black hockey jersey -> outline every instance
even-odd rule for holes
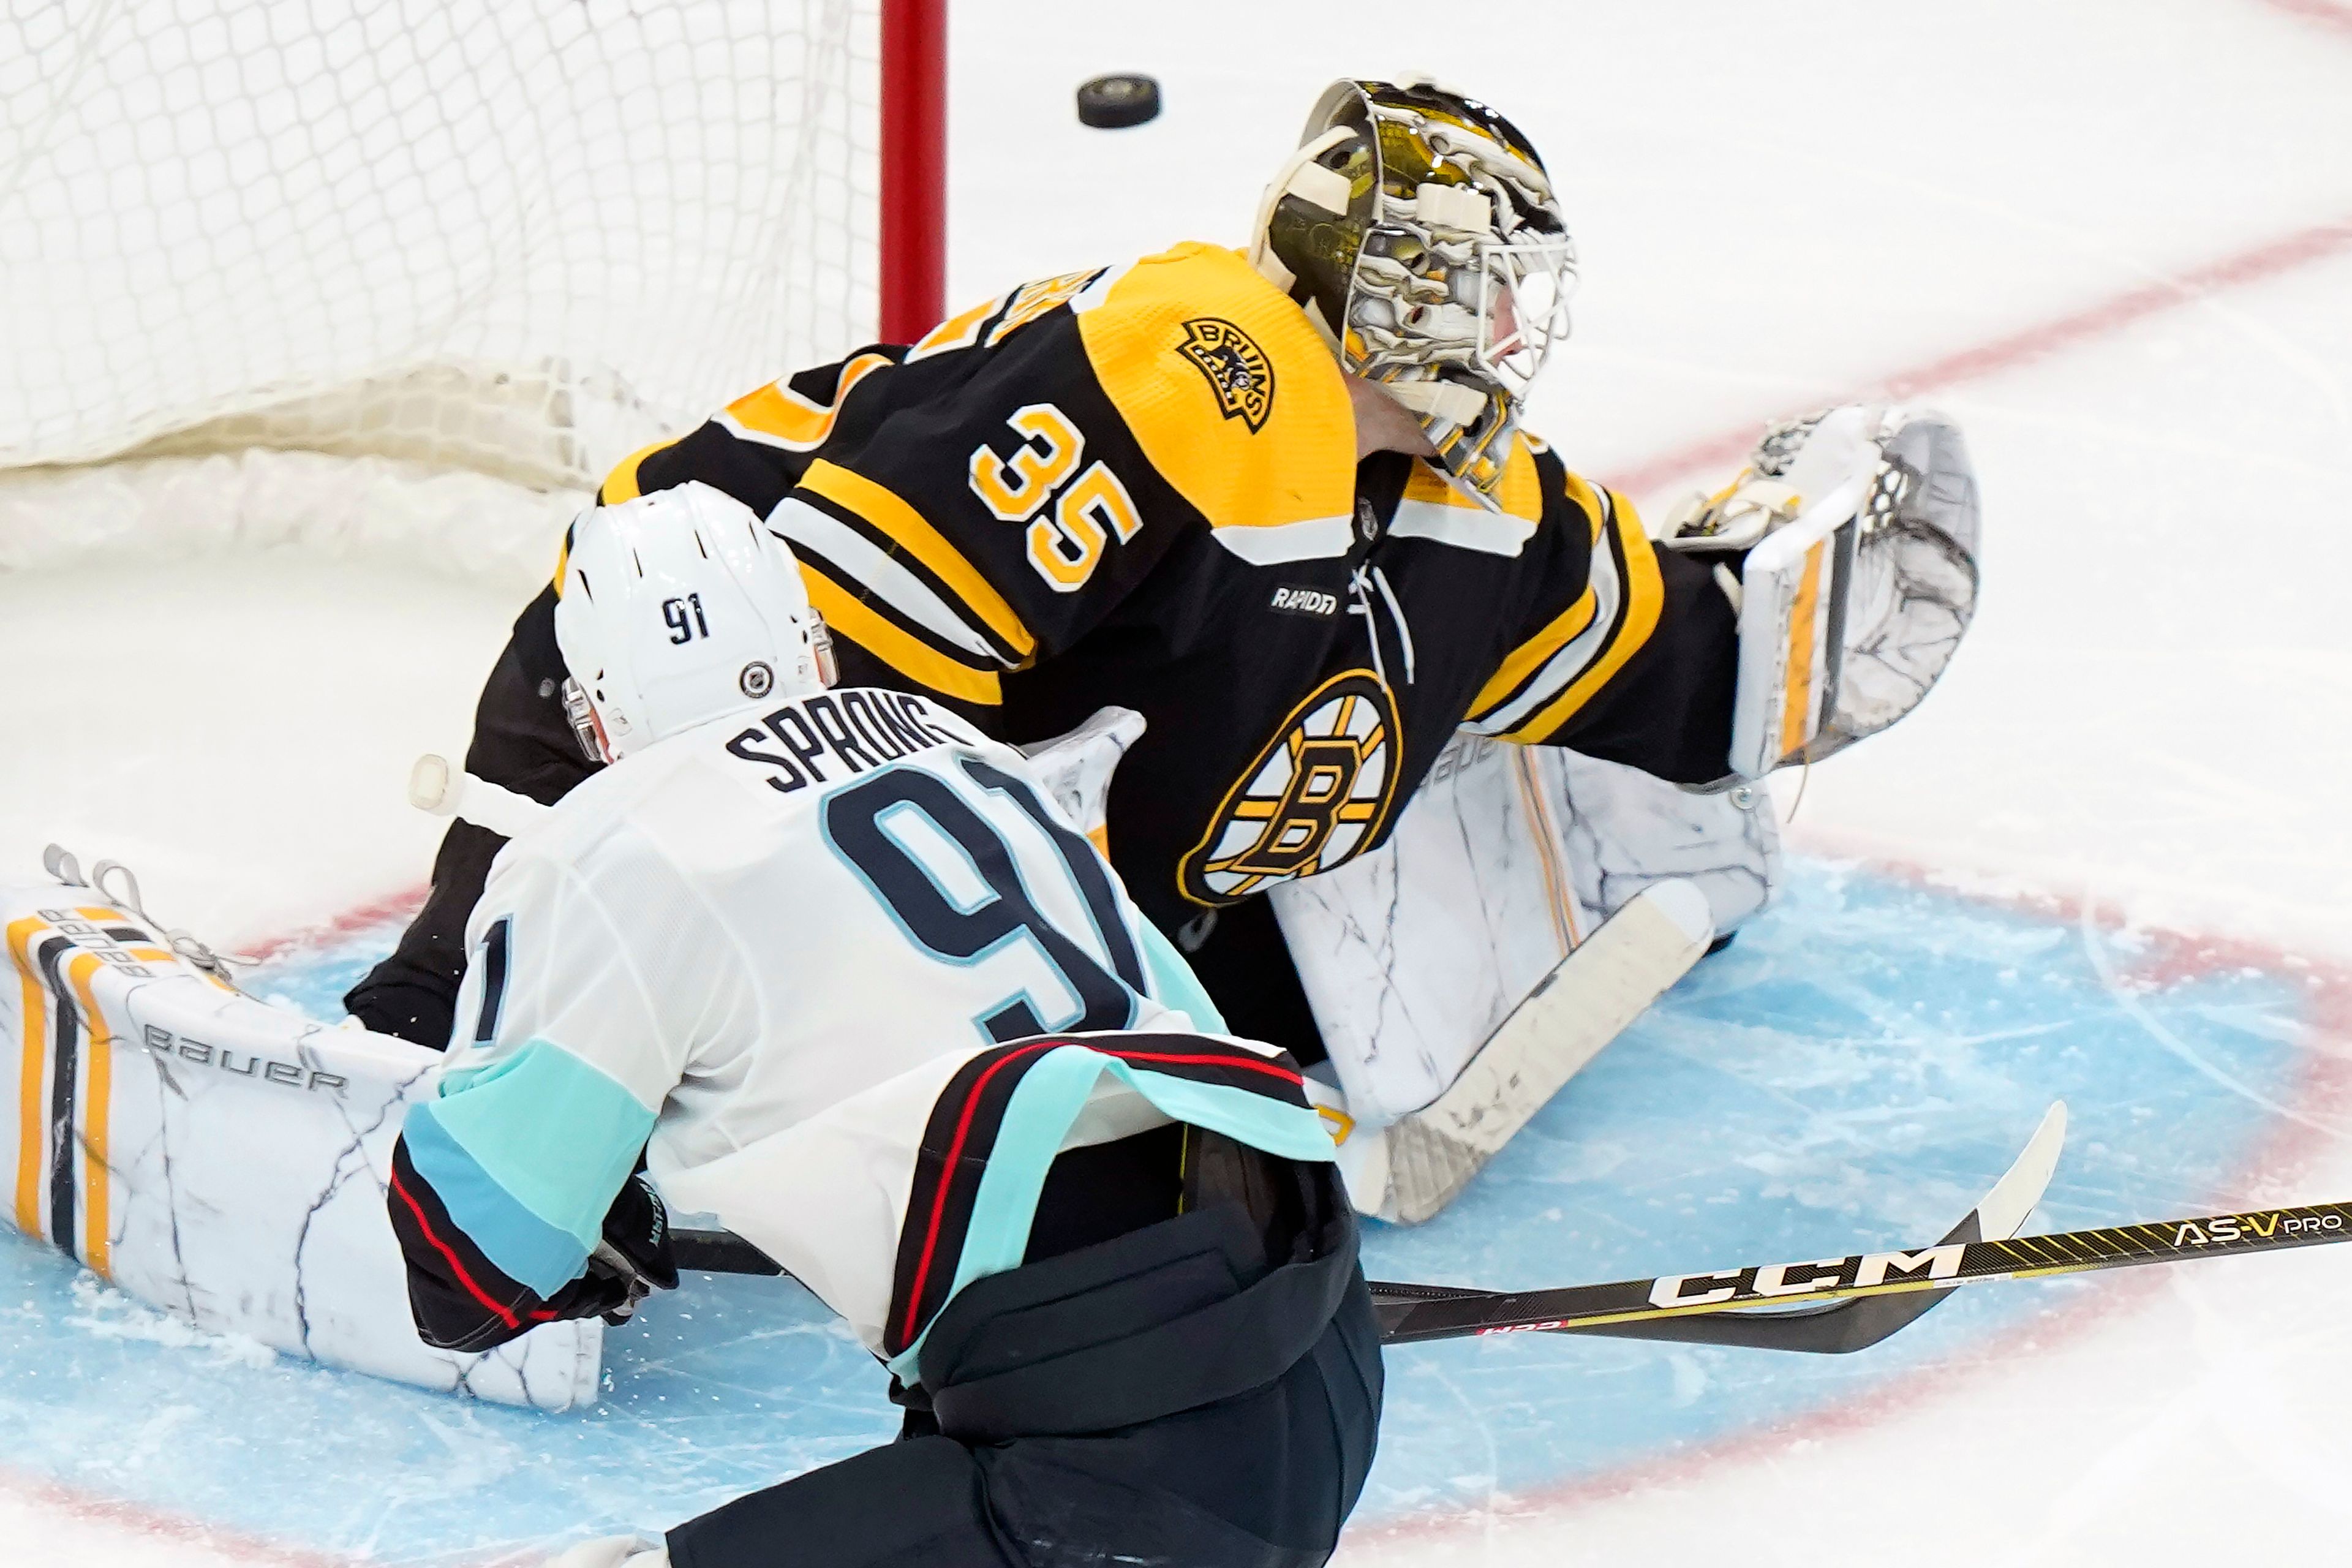
[[[1110,795],[1111,855],[1140,908],[1168,929],[1286,879],[1328,869],[1377,844],[1447,742],[1462,727],[1522,742],[1561,742],[1687,783],[1724,773],[1736,653],[1731,611],[1696,565],[1654,547],[1625,501],[1577,478],[1543,443],[1522,437],[1493,511],[1466,500],[1429,464],[1393,453],[1355,461],[1353,416],[1340,369],[1300,309],[1230,249],[1189,243],[1139,261],[1034,281],[952,318],[911,348],[876,347],[749,394],[682,438],[636,453],[605,480],[605,502],[697,479],[758,510],[792,543],[853,683],[907,687],[950,702],[990,734],[1022,742],[1064,731],[1108,702],[1140,710],[1150,728],[1118,772]]]

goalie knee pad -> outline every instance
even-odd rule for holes
[[[1932,412],[1850,405],[1770,428],[1735,482],[1713,495],[1691,497],[1668,521],[1667,548],[1720,558],[1715,571],[1739,618],[1739,664],[1728,772],[1717,787],[1758,778],[1786,763],[1819,760],[1890,725],[1915,708],[1944,671],[1974,615],[1979,589],[1979,505],[1974,469],[1958,426]]]

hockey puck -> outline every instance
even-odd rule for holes
[[[1116,74],[1091,79],[1079,86],[1076,94],[1078,120],[1092,128],[1123,128],[1141,124],[1157,117],[1160,109],[1160,92],[1156,78],[1139,74]]]

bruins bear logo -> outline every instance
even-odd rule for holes
[[[1270,416],[1275,392],[1273,366],[1267,354],[1235,324],[1219,318],[1196,318],[1182,323],[1186,336],[1179,351],[1205,375],[1225,419],[1241,418],[1253,435],[1261,430]]]
[[[1268,883],[1330,869],[1376,842],[1391,805],[1402,751],[1398,721],[1391,694],[1372,672],[1357,668],[1328,679],[1294,710],[1223,801],[1206,833],[1180,867],[1180,889],[1193,902],[1213,906],[1235,901]]]

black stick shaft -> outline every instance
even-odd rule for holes
[[[1383,1341],[1394,1343],[1499,1332],[1566,1330],[1710,1314],[1735,1309],[1790,1307],[1976,1283],[2271,1251],[2352,1240],[2352,1204],[2337,1203],[1927,1247],[1915,1252],[1889,1251],[1810,1261],[1515,1293],[1440,1295],[1431,1287],[1374,1285],[1376,1299],[1383,1295]],[[1402,1299],[1423,1290],[1433,1292],[1426,1300]]]

